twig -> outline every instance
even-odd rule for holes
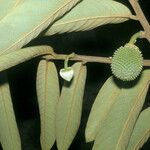
[[[135,12],[137,17],[143,28],[145,32],[144,31],[143,37],[145,37],[150,43],[150,26],[141,8],[138,2],[138,0],[129,0],[129,1]]]
[[[143,31],[138,31],[140,32],[135,33],[130,39],[129,43],[134,45],[136,42],[138,38],[143,38]]]
[[[70,60],[75,61],[80,61],[85,63],[90,62],[95,62],[100,63],[111,64],[111,57],[106,57],[92,56],[80,55],[74,54],[74,57],[72,58],[70,58]],[[51,60],[65,60],[67,56],[68,55],[62,54],[55,54],[55,56],[49,55],[43,56],[44,59]]]
[[[84,63],[92,62],[101,63],[107,64],[111,64],[111,62],[112,58],[110,57],[105,57],[93,56],[79,55],[75,54],[73,58],[70,58],[70,60],[75,61],[80,61]],[[48,60],[65,60],[67,56],[68,55],[62,54],[56,54],[55,56],[49,55],[44,56],[43,58],[47,59]],[[143,65],[144,66],[150,66],[150,60],[144,60]]]

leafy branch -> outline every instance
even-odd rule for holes
[[[140,6],[138,2],[138,0],[129,0],[130,3],[136,14],[137,15],[133,15],[126,17],[129,19],[138,20],[141,24],[144,30],[139,38],[146,38],[150,43],[150,26]],[[79,55],[75,54],[75,56],[69,60],[77,61],[81,61],[85,63],[89,62],[93,62],[102,63],[111,64],[111,57],[101,57],[91,56]],[[51,56],[46,56],[47,59],[62,60],[64,60],[66,57],[66,55],[62,54],[57,54],[55,57]],[[150,61],[149,59],[145,59],[143,62],[143,65],[146,66],[150,66]],[[49,35],[51,33],[51,29],[46,32],[46,35]],[[57,26],[57,23],[56,24]],[[59,23],[58,24],[59,26]],[[53,26],[52,27],[53,29]]]
[[[30,59],[40,56],[41,60],[38,67],[36,82],[37,95],[40,115],[41,131],[41,135],[40,139],[42,149],[48,150],[52,147],[55,141],[59,150],[64,150],[68,149],[74,138],[78,130],[80,124],[82,109],[84,90],[86,79],[86,66],[81,63],[93,62],[110,64],[113,58],[109,57],[87,56],[74,54],[71,58],[65,54],[55,54],[53,50],[50,46],[37,46],[20,49],[21,48],[39,35],[51,35],[59,33],[90,30],[99,26],[104,25],[109,23],[114,24],[123,22],[130,19],[140,22],[144,31],[137,33],[131,37],[130,44],[134,44],[137,38],[146,38],[150,43],[150,26],[137,0],[129,0],[136,14],[132,14],[128,7],[114,0],[101,0],[97,1],[85,0],[71,0],[41,1],[43,0],[35,1],[31,0],[23,1],[20,5],[20,0],[7,0],[7,5],[3,2],[0,11],[0,37],[1,41],[0,48],[0,73],[0,116],[1,120],[0,125],[0,141],[4,150],[21,150],[21,142],[15,118],[8,81],[6,76],[7,72],[6,70]],[[133,127],[135,124],[144,102],[149,85],[150,70],[146,70],[141,73],[141,77],[133,87],[133,82],[127,84],[132,88],[127,88],[126,83],[121,85],[116,83],[112,76],[106,82],[98,94],[91,111],[91,116],[87,124],[86,133],[86,142],[95,140],[93,150],[99,150],[103,149],[112,150],[112,149],[116,150],[126,148],[129,142]],[[57,69],[54,63],[46,60],[65,60],[65,67],[59,71],[61,77],[66,77],[61,71],[70,68],[68,65],[68,59],[74,61],[80,61],[73,65],[72,73],[74,77],[71,82],[65,82],[60,91]],[[142,118],[137,124],[134,132],[139,131],[139,126],[140,126],[140,136],[135,134],[131,137],[134,143],[138,143],[137,147],[141,146],[148,138],[149,131],[144,131],[145,129],[149,129],[149,126],[143,127],[145,126],[140,124],[146,121],[147,113],[143,113]],[[150,66],[150,60],[144,60],[144,66]],[[102,129],[100,123],[103,123],[106,119],[105,125]],[[144,116],[146,116],[145,120],[142,120]],[[70,76],[70,71],[67,77]]]

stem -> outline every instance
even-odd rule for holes
[[[135,12],[137,17],[143,28],[145,32],[144,38],[145,37],[150,43],[150,26],[141,8],[138,2],[138,0],[129,0],[129,1]]]
[[[64,69],[67,69],[68,67],[68,63],[69,59],[75,56],[75,53],[71,53],[70,55],[66,55],[66,57],[64,63]]]
[[[140,32],[135,33],[131,38],[129,42],[129,43],[134,45],[137,39],[143,37],[143,31],[138,31]]]
[[[74,57],[69,59],[69,60],[76,61],[80,61],[84,63],[92,62],[101,63],[107,64],[111,64],[111,59],[112,61],[111,57],[104,57],[92,56],[80,55],[74,54]],[[67,56],[68,55],[61,54],[57,54],[56,57],[55,57],[51,55],[47,55],[42,58],[44,58],[48,60],[65,60]],[[150,60],[144,60],[143,65],[144,66],[150,66]]]
[[[64,62],[64,69],[67,69],[68,67],[68,61],[69,59],[67,55],[66,58]]]

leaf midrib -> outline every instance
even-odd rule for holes
[[[68,24],[74,23],[82,21],[93,20],[97,19],[101,19],[105,18],[103,19],[108,18],[112,18],[112,19],[116,18],[120,19],[119,18],[123,19],[121,18],[127,18],[127,19],[131,17],[129,15],[125,16],[113,15],[115,16],[100,16],[90,17],[79,19],[78,19],[71,21],[66,21],[65,23],[65,21],[61,23],[57,23],[57,21],[52,27],[63,25]],[[58,20],[58,22],[59,22],[59,21]],[[50,27],[50,29],[51,29],[51,28]]]
[[[12,134],[10,126],[9,117],[7,116],[9,116],[6,110],[6,108],[7,110],[6,105],[4,101],[5,101],[4,98],[5,100],[4,96],[5,97],[3,89],[3,87],[0,87],[0,89],[2,93],[1,92],[2,96],[2,101],[4,108],[5,113],[6,115],[6,119],[8,123],[9,124],[7,124],[10,135],[11,143],[13,144],[11,144],[14,150],[15,147],[13,141],[12,143],[13,139]],[[5,85],[0,85],[1,86],[7,86]],[[4,84],[6,84],[5,82]],[[5,75],[5,74],[4,73],[4,75]]]
[[[71,109],[74,105],[75,100],[74,102],[73,100],[75,96],[76,91],[79,79],[81,72],[82,68],[83,69],[81,65],[77,79],[77,81],[74,87],[74,88],[73,92],[74,90],[73,95],[71,99],[71,101],[72,101],[69,113],[68,121],[67,122],[66,127],[64,131],[66,132],[63,132],[67,134],[67,130],[69,125],[70,117],[72,113],[72,109]],[[64,142],[66,138],[66,135],[63,139],[63,143],[66,143]]]
[[[45,142],[46,137],[45,139],[46,135],[45,136],[46,132],[46,127],[45,126],[46,122],[46,118],[45,120],[46,116],[46,108],[47,96],[47,91],[46,93],[47,89],[46,91],[47,87],[48,82],[47,84],[47,79],[48,75],[47,77],[48,68],[48,64],[46,60],[45,64],[46,64],[44,73],[45,75],[44,74],[45,78],[44,81],[45,79],[44,84],[45,84],[44,88],[45,86],[44,92],[45,90],[44,101],[44,109],[45,107],[44,111],[43,122],[44,127],[43,125],[43,139],[45,149],[46,147],[46,140]]]
[[[36,27],[31,31],[26,34],[21,38],[17,41],[12,44],[12,45],[5,49],[4,50],[0,55],[2,55],[4,53],[8,50],[14,47],[16,44],[20,42],[28,36],[29,36],[35,31],[39,29],[37,28],[39,28],[49,20],[52,16],[56,15],[59,11],[65,7],[71,2],[73,1],[71,0],[69,1],[68,1],[65,3],[59,8],[55,11],[54,12],[52,15],[48,16],[45,20],[43,19],[45,21],[42,22]],[[49,25],[51,23],[50,21]]]
[[[130,117],[131,117],[133,110],[134,112],[135,107],[138,102],[140,96],[142,95],[149,84],[149,82],[147,82],[147,83],[143,89],[141,93],[140,92],[136,98],[137,99],[132,107],[129,113],[129,115],[123,127],[123,129],[121,133],[118,141],[116,146],[115,150],[119,148],[118,147],[120,143],[120,142],[122,139],[122,138],[127,126],[128,126],[128,122],[130,121]],[[137,97],[138,97],[139,98],[137,98]]]

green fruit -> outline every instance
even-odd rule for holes
[[[143,58],[141,52],[138,47],[132,44],[127,44],[123,47],[121,47],[116,51],[115,52],[112,59],[111,69],[114,76],[124,81],[131,81],[137,78],[142,70],[143,66]]]

